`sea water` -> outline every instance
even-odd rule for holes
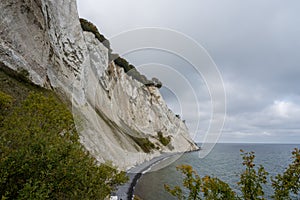
[[[288,165],[292,162],[291,153],[294,148],[300,148],[300,144],[223,144],[217,144],[207,157],[200,159],[199,156],[199,152],[194,152],[182,154],[177,160],[166,167],[157,171],[146,173],[140,178],[135,188],[135,194],[142,198],[144,200],[162,200],[175,199],[164,190],[164,184],[167,184],[171,186],[180,185],[182,181],[182,175],[176,170],[176,166],[185,164],[186,165],[191,165],[202,177],[206,175],[215,176],[226,182],[240,195],[240,191],[237,182],[239,181],[239,177],[244,168],[243,168],[240,148],[247,152],[254,151],[256,156],[255,160],[256,166],[262,164],[269,173],[269,175],[274,177],[277,173],[282,173]],[[266,198],[269,199],[273,192],[270,179],[269,179],[267,184],[264,188]],[[294,199],[300,199],[300,195],[298,197]]]

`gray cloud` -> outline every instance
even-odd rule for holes
[[[90,0],[78,0],[78,4],[80,15],[94,22],[108,38],[121,32],[134,28],[154,26],[173,29],[188,35],[206,48],[216,63],[223,77],[227,94],[227,117],[221,141],[232,142],[283,142],[300,143],[300,59],[299,53],[300,45],[300,14],[298,10],[300,2],[295,0],[283,1],[279,0],[251,1],[229,0],[224,1],[210,0],[167,0],[163,1],[157,0],[148,1],[132,0],[127,1],[117,0],[104,1]],[[158,63],[170,66],[185,76],[197,91],[197,102],[190,98],[187,89],[181,85],[177,85],[176,95],[180,96],[184,111],[183,116],[187,121],[188,126],[194,127],[197,122],[195,112],[189,112],[198,105],[200,109],[200,128],[198,137],[201,141],[209,123],[211,108],[209,95],[203,79],[191,71],[189,64],[181,59],[165,53],[151,51],[133,52],[125,57],[137,66],[149,63]],[[164,97],[174,112],[178,113],[178,102],[171,93],[162,90]],[[155,75],[162,79],[167,78],[167,74]]]

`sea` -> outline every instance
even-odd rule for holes
[[[164,184],[167,184],[171,186],[180,185],[182,181],[182,175],[176,170],[176,166],[183,165],[191,165],[198,173],[202,177],[206,175],[217,177],[230,185],[237,194],[241,194],[237,182],[239,181],[239,177],[244,168],[243,167],[240,149],[242,149],[246,152],[254,151],[256,156],[254,162],[256,166],[263,165],[265,170],[269,172],[269,176],[275,176],[279,173],[282,173],[292,161],[291,154],[294,148],[300,148],[300,144],[244,144],[218,143],[210,153],[204,158],[199,158],[199,151],[193,152],[185,153],[173,159],[174,161],[167,162],[166,166],[164,168],[158,167],[157,168],[153,167],[152,172],[149,168],[148,172],[144,173],[137,183],[134,190],[134,194],[145,200],[171,200],[175,199],[164,190]],[[273,192],[270,179],[268,179],[268,184],[264,185],[265,198],[269,200]],[[293,199],[300,199],[300,195],[296,196],[293,196]]]

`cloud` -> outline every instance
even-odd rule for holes
[[[280,100],[275,100],[273,103],[267,106],[263,109],[259,111],[253,112],[247,112],[229,116],[227,120],[223,135],[225,139],[226,138],[231,137],[231,140],[236,141],[243,141],[272,142],[282,142],[286,143],[290,142],[295,143],[300,142],[299,134],[300,132],[300,126],[299,122],[300,116],[300,105],[293,102],[284,101]]]
[[[157,0],[148,1],[132,0],[127,1],[119,0],[102,1],[92,0],[78,0],[78,4],[80,15],[94,22],[108,38],[123,31],[136,28],[153,26],[174,29],[190,36],[207,49],[217,65],[223,77],[227,95],[227,117],[221,141],[232,142],[300,142],[300,87],[300,66],[300,58],[299,54],[300,44],[300,14],[298,10],[300,2],[294,1],[284,2],[280,0],[251,1],[229,0],[225,1],[209,0],[191,0],[187,2],[180,0],[167,0],[163,1]],[[160,52],[143,51],[124,56],[137,66],[149,63],[157,63],[170,66],[186,77],[196,93],[196,99],[191,97],[191,92],[187,85],[172,83],[172,79],[168,80],[168,73],[153,75],[166,81],[166,85],[179,97],[182,107],[178,109],[179,102],[174,99],[174,95],[163,91],[164,97],[169,105],[177,113],[181,112],[190,127],[196,127],[198,116],[194,110],[198,104],[200,112],[199,139],[200,141],[208,128],[211,112],[211,106],[210,97],[204,82],[201,78],[191,71],[188,63],[177,57]]]

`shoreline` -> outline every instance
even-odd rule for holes
[[[161,162],[165,160],[169,159],[174,156],[182,153],[169,153],[171,154],[167,154],[159,156],[154,158],[149,161],[150,163],[144,168],[139,172],[135,174],[135,175],[131,183],[129,188],[128,189],[128,199],[132,199],[134,195],[135,187],[137,184],[139,179],[146,173],[150,171],[151,171],[152,167],[153,167],[157,165]],[[151,162],[152,161],[154,162]]]
[[[134,193],[136,184],[137,184],[139,179],[146,173],[150,171],[151,171],[152,167],[156,166],[161,162],[170,159],[174,156],[181,154],[189,153],[200,150],[200,146],[198,150],[182,152],[170,153],[164,153],[159,156],[155,157],[152,159],[134,167],[130,169],[126,172],[128,177],[129,177],[129,181],[126,183],[117,187],[116,191],[113,192],[111,196],[115,196],[119,197],[116,199],[121,200],[132,200]]]
[[[181,154],[183,153],[181,152],[179,153],[165,153],[141,164],[134,167],[130,169],[126,172],[128,177],[129,177],[129,181],[126,183],[117,187],[117,191],[113,192],[111,196],[117,196],[119,200],[130,200],[133,198],[134,192],[135,187],[138,181],[142,176],[144,174],[151,170],[152,167],[160,163],[161,161],[166,160],[176,155]]]

